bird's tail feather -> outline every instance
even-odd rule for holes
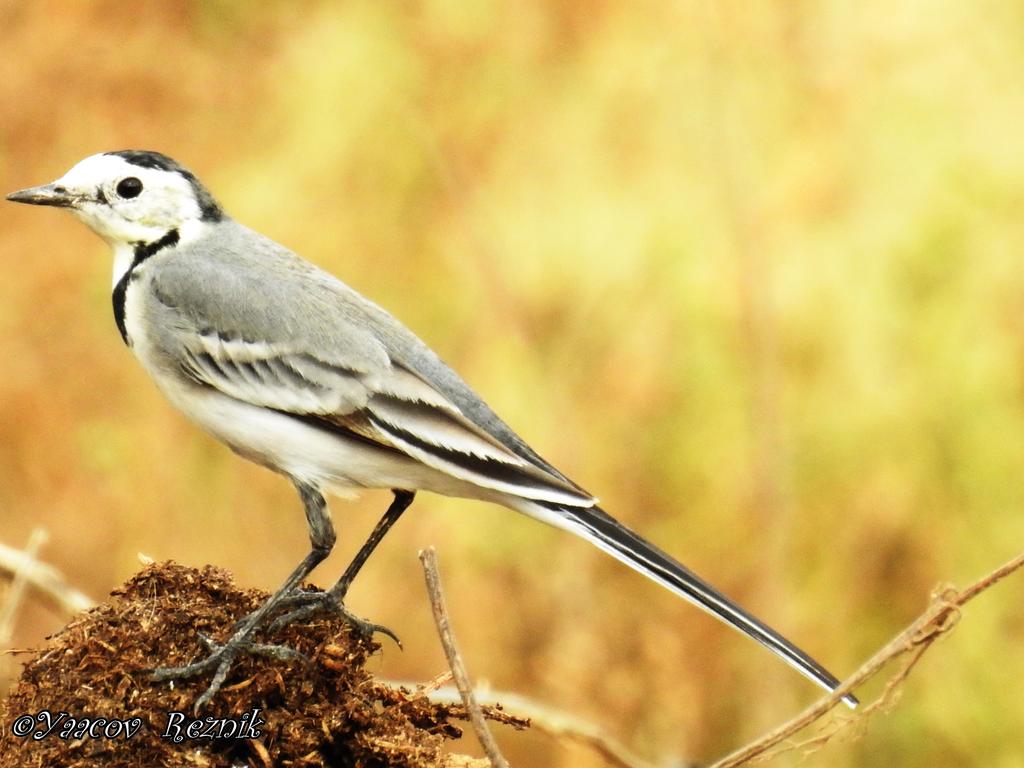
[[[822,688],[831,691],[840,685],[840,681],[806,653],[745,610],[730,600],[676,560],[617,521],[598,507],[572,507],[546,502],[531,501],[524,511],[535,517],[575,533],[632,568],[754,639]],[[859,702],[849,694],[843,701],[852,708]]]

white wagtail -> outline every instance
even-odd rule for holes
[[[433,351],[387,312],[284,247],[230,219],[199,179],[171,158],[152,151],[117,151],[86,157],[56,182],[8,194],[9,201],[68,208],[113,248],[113,312],[121,336],[168,399],[195,422],[240,455],[288,477],[300,493],[309,529],[312,549],[268,602],[242,620],[225,644],[209,643],[209,656],[185,667],[157,669],[156,679],[171,680],[213,671],[213,682],[196,704],[198,710],[215,695],[240,651],[274,648],[252,642],[276,614],[270,630],[320,610],[338,611],[365,632],[390,631],[352,616],[342,605],[349,585],[373,549],[421,490],[494,502],[577,535],[767,647],[790,665],[828,691],[839,681],[806,653],[599,508],[594,497],[538,456]],[[364,488],[392,489],[395,499],[337,583],[327,592],[304,592],[298,586],[332,549],[336,535],[322,494]]]

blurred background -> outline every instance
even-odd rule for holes
[[[125,148],[160,149],[197,172],[234,217],[291,247],[386,307],[422,336],[543,455],[601,498],[604,505],[844,675],[920,612],[937,583],[965,584],[1024,548],[1024,141],[1024,9],[1019,2],[705,2],[638,0],[66,3],[0,1],[0,192],[53,180],[88,153]],[[306,526],[292,486],[204,436],[166,403],[120,340],[110,312],[110,257],[104,244],[67,214],[0,203],[0,542],[21,547],[37,525],[51,533],[42,557],[97,600],[140,568],[137,554],[229,568],[244,585],[274,589],[307,549]],[[421,496],[357,580],[348,604],[403,637],[404,653],[386,643],[376,667],[382,676],[426,681],[444,669],[415,551],[436,544],[456,632],[473,677],[593,720],[646,757],[706,760],[737,746],[812,700],[818,691],[764,650],[571,536],[482,503]],[[804,761],[807,765],[1021,765],[1024,604],[1019,576],[972,602],[958,627],[915,670],[896,709]],[[330,585],[391,498],[373,491],[354,503],[332,502],[341,544],[313,576]],[[513,766],[600,766],[591,754],[530,734],[498,733]],[[11,647],[35,646],[68,618],[30,604],[19,617]],[[3,690],[17,664],[3,656]]]

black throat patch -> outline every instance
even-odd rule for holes
[[[136,243],[134,247],[134,256],[130,266],[121,277],[115,287],[112,294],[113,309],[116,323],[121,336],[125,344],[130,347],[131,341],[127,333],[125,317],[125,303],[127,287],[133,278],[136,268],[143,262],[161,250],[176,245],[181,237],[176,229],[172,229],[158,240],[150,243]]]

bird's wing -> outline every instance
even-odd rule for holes
[[[162,343],[168,354],[192,380],[242,401],[317,422],[326,427],[355,434],[408,455],[437,470],[479,486],[523,497],[586,506],[595,500],[568,481],[525,458],[467,416],[456,403],[416,371],[393,357],[366,318],[363,300],[339,282],[281,249],[270,250],[269,241],[249,232],[267,252],[258,256],[207,244],[201,255],[182,250],[154,265],[149,289],[159,308]]]

